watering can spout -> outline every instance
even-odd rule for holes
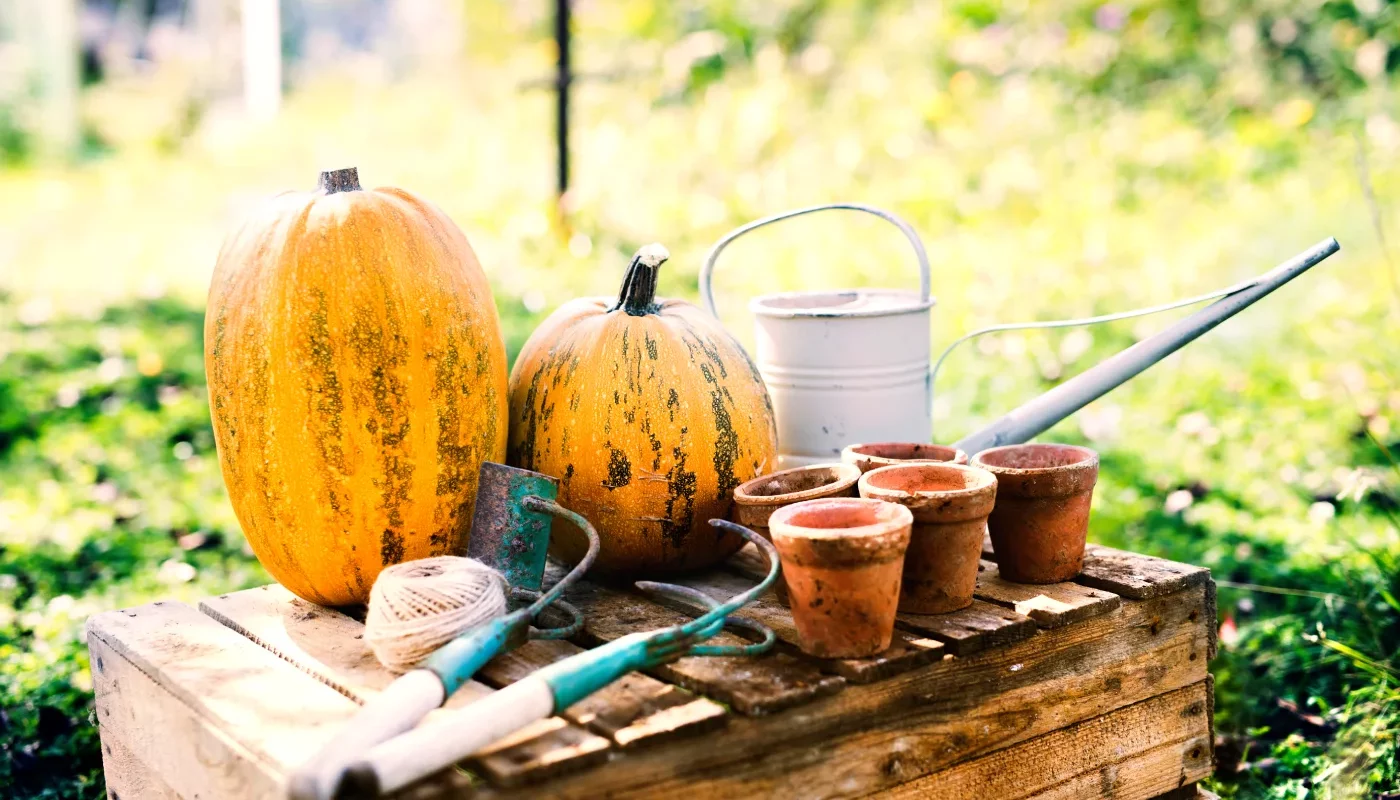
[[[1335,238],[1328,238],[1272,270],[1251,283],[1093,367],[1005,415],[990,425],[958,441],[955,446],[971,454],[1000,445],[1022,443],[1041,433],[1089,403],[1129,380],[1338,251],[1340,247]]]

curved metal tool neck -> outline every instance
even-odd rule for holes
[[[955,446],[972,454],[991,447],[1028,441],[1089,403],[1134,377],[1338,251],[1340,247],[1335,238],[1328,238],[1275,268],[1252,284],[1219,300],[1095,366],[1014,410],[990,425],[958,441]]]

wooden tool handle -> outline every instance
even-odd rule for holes
[[[395,791],[432,773],[456,763],[535,721],[547,718],[554,713],[554,697],[548,684],[532,675],[478,700],[440,720],[424,725],[375,746],[348,768],[339,798],[372,798]]]
[[[418,669],[406,673],[369,701],[316,754],[289,778],[288,791],[291,800],[330,800],[335,794],[347,767],[369,749],[414,727],[427,713],[443,704],[446,694],[442,681],[430,670]]]

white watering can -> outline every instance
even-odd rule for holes
[[[778,469],[839,460],[842,448],[853,443],[931,441],[933,382],[942,360],[961,342],[992,331],[1073,326],[1120,320],[1222,298],[1018,408],[986,428],[955,443],[969,454],[994,446],[1026,441],[1144,370],[1339,250],[1337,241],[1331,237],[1255,279],[1203,295],[1152,307],[1082,319],[1000,325],[976,330],[956,340],[931,364],[931,276],[926,250],[911,225],[891,213],[863,204],[841,203],[796,209],[753,221],[727,234],[712,247],[700,271],[699,286],[705,309],[717,316],[711,283],[714,266],[723,249],[740,236],[771,223],[822,210],[843,209],[871,213],[897,226],[915,251],[920,270],[920,290],[862,289],[787,292],[756,297],[748,303],[755,320],[755,362],[774,403],[780,451]]]

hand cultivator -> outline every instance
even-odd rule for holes
[[[453,710],[450,717],[428,723],[375,746],[349,766],[333,797],[342,798],[377,797],[380,793],[394,791],[466,757],[537,720],[553,716],[632,671],[643,670],[690,656],[749,656],[765,652],[774,645],[775,633],[757,622],[728,616],[768,589],[779,574],[778,556],[771,543],[746,528],[724,520],[711,520],[711,525],[743,537],[763,550],[769,562],[768,575],[750,589],[722,603],[687,587],[655,582],[637,582],[638,590],[675,595],[703,604],[711,610],[687,623],[656,631],[634,633],[545,668],[464,708]],[[706,641],[728,626],[744,630],[760,640],[746,645],[705,645]],[[545,597],[560,589],[558,584]]]

